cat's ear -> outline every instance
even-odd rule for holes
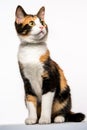
[[[19,5],[16,9],[15,16],[16,16],[16,20],[15,20],[17,24],[21,24],[23,22],[24,18],[26,15],[26,13],[23,8]]]
[[[43,22],[45,15],[45,7],[43,5],[43,8],[42,6],[37,14],[37,15]]]

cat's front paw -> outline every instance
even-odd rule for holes
[[[39,120],[39,124],[47,124],[51,123],[51,119],[47,117],[41,117]]]
[[[36,123],[37,121],[37,119],[33,118],[27,118],[25,121],[26,126],[27,125],[31,125]]]

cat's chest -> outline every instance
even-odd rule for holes
[[[18,60],[23,64],[41,64],[40,59],[41,55],[42,55],[46,52],[47,48],[46,45],[34,45],[36,46],[32,45],[27,45],[29,46],[21,46],[19,47],[18,56]]]
[[[43,55],[47,49],[46,48],[45,46],[40,46],[34,47],[29,46],[25,47],[21,47],[19,48],[18,57],[19,62],[22,63],[23,67],[23,72],[25,76],[30,82],[33,90],[40,100],[41,97],[42,91],[42,75],[44,70],[43,65],[44,64],[40,62],[40,58],[42,54]]]

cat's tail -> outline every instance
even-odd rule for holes
[[[66,122],[80,122],[84,120],[85,119],[85,115],[82,113],[75,113],[71,112],[67,114],[66,117]]]

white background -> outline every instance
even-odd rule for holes
[[[17,55],[18,47],[20,42],[16,34],[15,27],[14,28],[15,12],[17,5],[19,5],[23,6],[27,13],[36,14],[38,11],[40,7],[44,5],[46,8],[46,18],[45,16],[46,21],[49,26],[49,30],[48,45],[49,48],[51,53],[51,57],[61,66],[64,71],[65,75],[67,78],[68,84],[69,84],[71,88],[72,98],[72,110],[76,112],[82,112],[86,114],[87,114],[87,0],[33,0],[0,0],[0,124],[13,124],[24,123],[24,121],[27,116],[27,110],[24,103],[24,92],[23,83],[20,75],[18,66],[17,61]]]

